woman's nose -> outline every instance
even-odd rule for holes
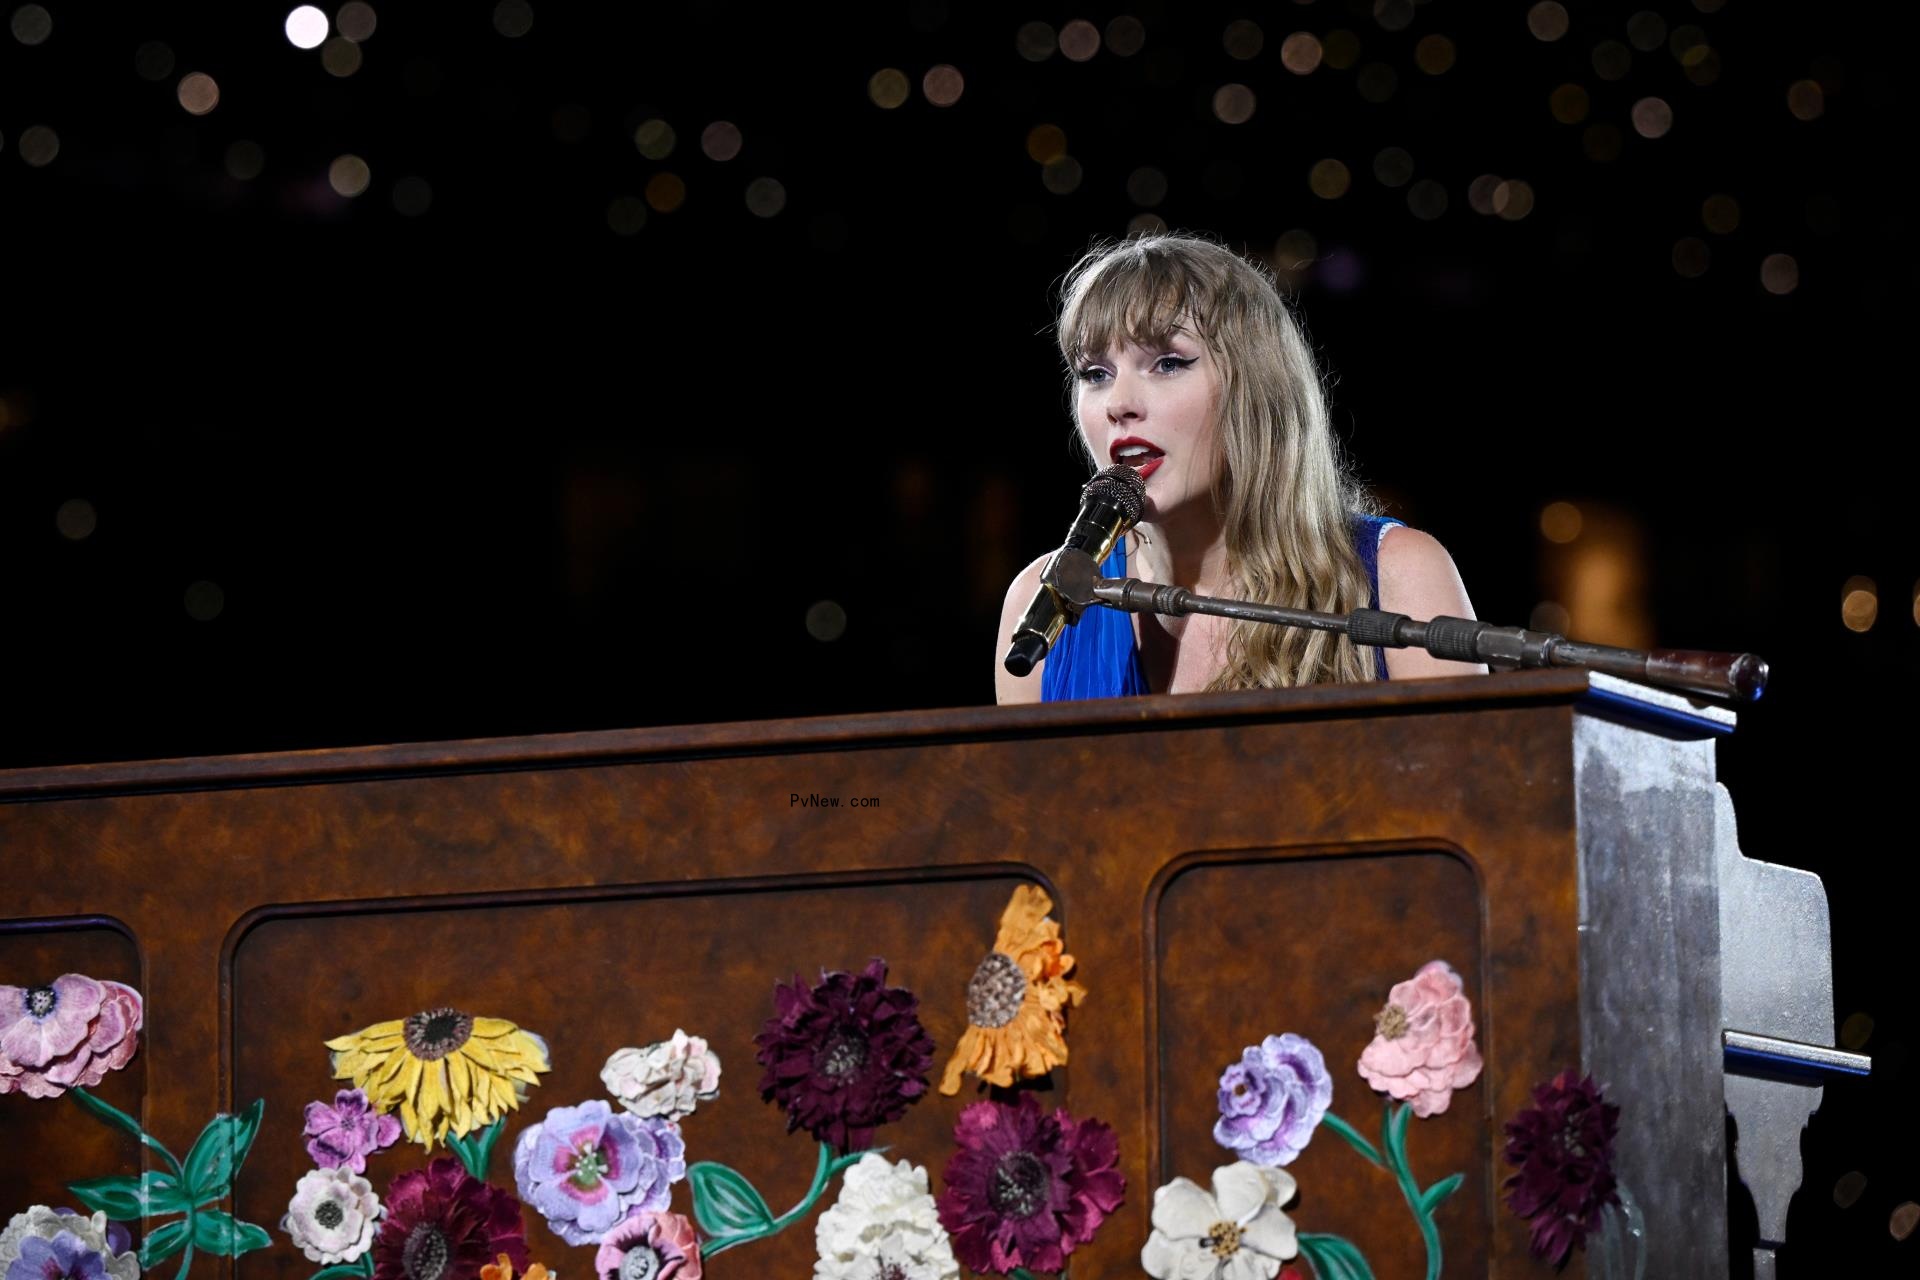
[[[1105,401],[1105,412],[1110,422],[1117,423],[1139,419],[1143,416],[1144,402],[1141,394],[1142,388],[1139,381],[1123,372],[1114,379]]]

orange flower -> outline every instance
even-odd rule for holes
[[[1001,918],[993,951],[980,963],[968,985],[968,1024],[947,1065],[939,1092],[957,1094],[963,1073],[970,1073],[994,1086],[1009,1086],[1016,1080],[1040,1076],[1069,1060],[1064,1034],[1067,1007],[1083,1002],[1086,988],[1068,977],[1076,962],[1065,953],[1058,923],[1046,917],[1054,903],[1044,891],[1032,885],[1017,886]]]
[[[481,1280],[515,1280],[514,1272],[511,1260],[506,1254],[499,1254],[497,1263],[492,1265],[483,1265],[480,1269]],[[555,1273],[550,1272],[542,1264],[535,1262],[523,1273],[522,1280],[555,1280]]]

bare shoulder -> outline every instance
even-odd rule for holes
[[[1013,632],[1040,586],[1041,574],[1052,552],[1037,557],[1013,579],[1005,596],[994,658],[994,676],[997,703],[1004,704],[1039,702],[1041,697],[1041,678],[1045,663],[1039,663],[1027,677],[1015,677],[1006,671],[1001,663],[1011,643]]]
[[[1388,529],[1381,539],[1378,558],[1380,607],[1387,612],[1401,613],[1422,621],[1443,615],[1470,619],[1476,616],[1457,566],[1445,547],[1430,534],[1399,524]],[[1417,649],[1387,650],[1386,659],[1390,678],[1402,679],[1484,673],[1484,666],[1438,660]]]

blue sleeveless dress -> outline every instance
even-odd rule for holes
[[[1135,645],[1131,614],[1104,606],[1086,609],[1077,623],[1064,629],[1042,668],[1042,702],[1145,694],[1150,692],[1139,652]],[[1357,514],[1352,517],[1353,541],[1369,575],[1371,607],[1378,608],[1378,547],[1386,528],[1403,522],[1389,518]],[[1102,575],[1113,579],[1126,577],[1126,558],[1122,539],[1101,567]],[[1375,649],[1376,676],[1383,681],[1388,677],[1383,650]]]

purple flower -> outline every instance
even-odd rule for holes
[[[756,1037],[757,1059],[766,1069],[759,1086],[764,1099],[779,1102],[788,1114],[788,1132],[804,1127],[817,1139],[848,1152],[868,1146],[878,1125],[898,1119],[925,1091],[935,1043],[917,1018],[918,998],[908,989],[886,986],[886,961],[874,958],[862,973],[823,972],[820,985],[810,988],[797,974],[791,985],[775,985],[775,1014]]]
[[[308,1138],[307,1151],[319,1168],[345,1167],[357,1174],[365,1172],[366,1157],[392,1145],[400,1138],[402,1127],[397,1117],[373,1111],[363,1090],[357,1088],[337,1091],[333,1106],[317,1100],[306,1105],[303,1135]]]
[[[1043,1115],[1032,1093],[1023,1093],[1018,1107],[990,1100],[971,1104],[962,1109],[954,1135],[959,1147],[947,1165],[937,1211],[959,1261],[975,1272],[1006,1274],[1018,1266],[1054,1274],[1062,1269],[1069,1254],[1092,1239],[1099,1226],[1124,1200],[1125,1178],[1118,1168],[1118,1140],[1110,1127],[1094,1119],[1076,1119],[1062,1109]]]
[[[1585,1237],[1600,1227],[1603,1209],[1619,1202],[1611,1161],[1620,1108],[1604,1101],[1601,1091],[1590,1076],[1576,1079],[1570,1069],[1534,1089],[1535,1108],[1522,1109],[1506,1125],[1506,1160],[1519,1169],[1504,1182],[1508,1207],[1531,1223],[1530,1250],[1540,1259],[1563,1266],[1576,1246],[1584,1248]]]
[[[57,1097],[71,1087],[99,1085],[108,1072],[125,1066],[136,1052],[144,1005],[137,991],[123,984],[69,973],[39,987],[0,986],[0,1095],[18,1091],[34,1098]]]
[[[105,1259],[73,1233],[63,1231],[48,1239],[37,1236],[28,1236],[21,1242],[20,1255],[7,1269],[5,1280],[109,1280]]]
[[[1218,1103],[1220,1118],[1213,1129],[1216,1141],[1252,1163],[1270,1167],[1288,1164],[1305,1148],[1332,1101],[1333,1085],[1320,1050],[1298,1034],[1267,1036],[1261,1045],[1245,1048],[1241,1061],[1227,1068],[1219,1082]]]
[[[665,1120],[615,1113],[606,1101],[591,1100],[574,1107],[554,1107],[541,1123],[523,1131],[515,1147],[514,1172],[521,1198],[544,1215],[550,1227],[571,1245],[594,1244],[632,1211],[663,1211],[670,1204],[671,1186],[686,1175],[685,1147],[677,1126]]]

